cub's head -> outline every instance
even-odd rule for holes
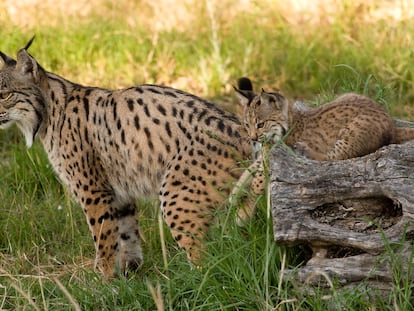
[[[31,146],[45,116],[45,101],[40,85],[45,73],[43,69],[38,64],[35,59],[28,54],[27,50],[30,46],[34,38],[32,38],[25,47],[19,50],[17,56],[17,60],[13,59],[0,51],[0,64],[3,63],[0,72],[0,129],[5,129],[15,123],[24,134],[27,147]]]
[[[254,141],[261,142],[268,142],[275,143],[281,139],[288,131],[288,102],[286,98],[278,92],[267,92],[263,90],[259,93],[256,93],[252,90],[241,89],[239,84],[239,88],[235,88],[236,94],[243,109],[242,121],[250,138]]]

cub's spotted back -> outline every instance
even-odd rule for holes
[[[391,115],[377,103],[366,96],[350,93],[342,95],[331,102],[314,109],[299,110],[288,102],[286,98],[277,92],[262,92],[258,94],[251,92],[237,91],[241,103],[244,107],[244,123],[250,139],[260,142],[265,146],[277,143],[282,137],[286,135],[284,142],[307,157],[317,160],[343,160],[366,155],[389,143],[400,143],[414,139],[414,129],[397,127]]]
[[[236,117],[193,95],[167,87],[155,85],[143,85],[115,91],[76,84],[43,69],[34,58],[27,53],[30,43],[19,51],[15,60],[0,52],[4,64],[0,72],[0,129],[15,123],[24,134],[27,146],[31,146],[36,136],[40,139],[56,172],[82,206],[95,243],[98,267],[106,277],[112,277],[118,267],[122,270],[139,266],[142,261],[138,223],[136,217],[135,200],[144,195],[159,194],[161,207],[164,218],[178,244],[186,250],[189,258],[195,260],[199,258],[203,240],[213,219],[213,211],[220,207],[229,190],[230,184],[239,177],[238,161],[251,154],[251,147],[241,139],[239,122]]]

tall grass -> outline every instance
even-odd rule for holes
[[[343,92],[352,91],[367,94],[385,105],[396,117],[414,119],[412,58],[414,25],[410,15],[414,9],[409,2],[346,0],[293,1],[281,2],[268,0],[262,1],[158,1],[63,1],[63,5],[45,1],[30,1],[8,2],[8,9],[17,6],[19,14],[3,10],[0,16],[0,50],[12,56],[35,33],[36,39],[29,52],[47,69],[78,83],[114,88],[140,83],[159,83],[171,85],[214,100],[227,109],[236,110],[231,86],[242,74],[251,77],[256,87],[279,88],[291,98],[299,98],[314,104],[320,104]],[[389,295],[377,296],[375,292],[366,293],[362,288],[344,290],[336,287],[307,294],[303,285],[280,275],[281,270],[294,269],[302,263],[306,250],[280,247],[273,242],[271,221],[267,216],[266,198],[260,198],[258,212],[252,221],[242,228],[236,226],[234,220],[235,207],[219,212],[219,222],[212,230],[205,263],[201,268],[194,267],[186,261],[184,253],[178,249],[165,226],[159,224],[159,213],[156,200],[140,200],[140,221],[144,238],[145,264],[138,273],[106,283],[93,270],[93,246],[81,209],[74,203],[56,178],[40,145],[36,143],[30,150],[25,149],[21,135],[14,129],[0,134],[0,309],[15,310],[66,310],[79,308],[83,310],[265,310],[407,310],[412,308],[412,288],[408,276],[401,272],[395,259],[396,283]],[[308,9],[293,9],[294,4],[312,4]],[[389,12],[402,12],[401,18],[393,18]]]

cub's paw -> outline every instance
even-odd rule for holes
[[[302,142],[297,142],[293,147],[294,152],[298,155],[301,156],[309,158],[313,158],[311,156],[311,152],[309,148],[306,143]]]

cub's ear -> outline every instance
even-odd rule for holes
[[[288,108],[288,101],[284,96],[277,92],[273,93],[269,93],[265,91],[262,88],[262,92],[260,94],[261,103],[264,104],[272,109],[282,110],[280,111],[286,112]]]
[[[248,106],[256,95],[255,93],[251,91],[238,89],[237,87],[233,86],[237,99],[238,97],[239,102],[243,107]]]
[[[16,61],[12,58],[8,56],[2,52],[0,52],[0,56],[3,64],[3,68],[4,66],[13,67],[16,65]]]
[[[38,82],[39,80],[39,66],[36,61],[32,56],[30,56],[25,47],[19,51],[17,55],[17,59],[16,70],[23,76],[28,76],[28,75],[35,81],[33,82]]]

